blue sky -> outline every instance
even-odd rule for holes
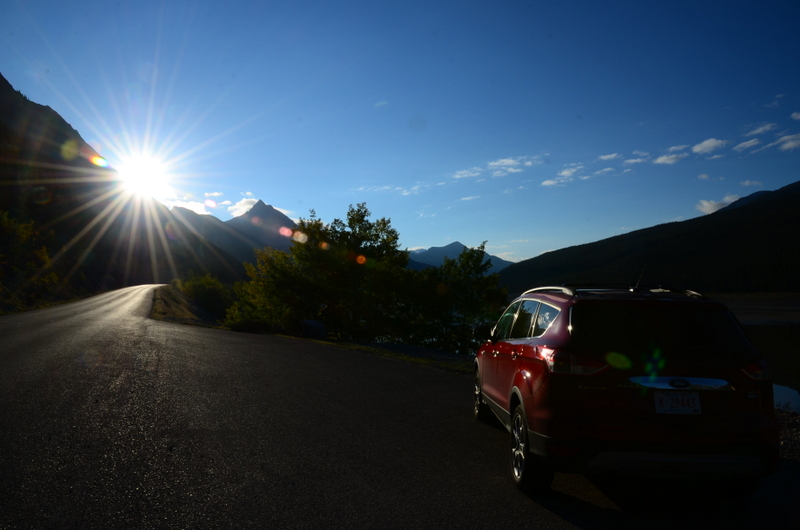
[[[294,218],[308,217],[311,208],[326,222],[345,215],[349,204],[366,202],[374,217],[389,217],[407,248],[442,246],[457,240],[472,247],[487,240],[487,251],[513,261],[663,223],[694,218],[757,190],[773,190],[800,179],[800,3],[794,2],[412,2],[179,2],[47,2],[9,0],[0,7],[0,72],[29,99],[53,107],[116,168],[131,167],[136,156],[159,160],[160,186],[151,188],[164,203],[185,205],[227,220],[260,198]]]

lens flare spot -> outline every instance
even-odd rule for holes
[[[210,199],[206,199],[204,202],[205,206],[212,209],[217,208],[218,204],[214,200]]]
[[[302,244],[306,243],[308,240],[308,236],[302,232],[298,230],[293,232],[292,239],[295,241]]]
[[[78,154],[80,152],[80,148],[76,140],[71,139],[64,142],[61,146],[61,157],[65,160],[69,161],[74,159]]]
[[[95,155],[90,158],[90,162],[95,165],[101,167],[108,167],[109,164],[108,164],[107,160],[100,156]]]
[[[44,187],[35,187],[31,192],[31,199],[35,204],[42,205],[48,204],[52,199],[52,192],[48,189]]]
[[[621,353],[617,352],[610,352],[606,355],[605,359],[608,364],[614,368],[622,370],[629,370],[632,366],[632,361],[628,357]]]
[[[165,227],[165,233],[169,239],[174,240],[178,239],[177,238],[177,233],[175,229],[175,228],[171,222],[168,222]]]
[[[356,258],[356,262],[361,265],[363,265],[367,263],[367,258],[363,255],[358,255]]]
[[[319,248],[323,250],[329,250],[330,246],[327,242],[320,242],[319,244]]]
[[[291,228],[285,227],[280,227],[279,232],[282,236],[287,237],[292,237],[294,232]]]

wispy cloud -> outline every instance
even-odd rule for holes
[[[697,144],[692,147],[692,151],[697,154],[707,154],[713,152],[713,151],[722,147],[727,144],[727,141],[716,139],[712,137]]]
[[[471,196],[467,197],[463,197],[459,200],[464,201],[470,201],[475,200],[480,198],[480,196]]]
[[[800,134],[794,134],[780,137],[777,141],[768,146],[778,145],[778,148],[783,151],[788,151],[793,150],[800,147]]]
[[[627,159],[623,162],[629,165],[634,164],[643,163],[648,161],[648,158],[644,158],[640,157],[641,158]]]
[[[694,207],[699,211],[705,214],[713,213],[741,198],[737,195],[730,194],[732,195],[727,195],[720,201],[702,200]]]
[[[793,112],[790,117],[795,120],[800,120],[800,112]]]
[[[356,188],[356,191],[367,192],[387,192],[398,193],[403,196],[414,195],[421,193],[423,186],[419,184],[409,188],[398,186],[384,185],[382,186],[363,186],[359,188]]]
[[[761,187],[763,186],[763,183],[759,181],[755,181],[748,180],[740,182],[740,185],[748,187],[752,186]]]
[[[476,177],[482,174],[483,169],[478,167],[472,167],[474,168],[457,171],[454,173],[452,178],[459,179],[463,178]]]
[[[732,148],[740,153],[745,150],[760,144],[760,140],[754,138],[753,139],[743,142]]]
[[[227,208],[230,214],[235,217],[240,216],[244,214],[250,210],[258,201],[258,199],[252,198],[245,198],[232,205]],[[252,193],[248,192],[246,193],[252,196]]]
[[[221,196],[224,194],[221,192],[208,192],[204,193],[205,198],[206,197],[216,197]]]
[[[698,179],[701,180],[707,180],[709,179],[709,175],[704,173],[699,175],[698,174]]]
[[[686,149],[690,146],[688,145],[676,145],[678,146],[673,146],[668,149],[668,152],[672,152],[681,151]]]
[[[653,164],[663,164],[670,165],[674,164],[687,157],[689,155],[686,153],[679,153],[677,154],[667,155],[663,155],[653,160]]]
[[[607,161],[616,159],[621,158],[622,158],[622,155],[618,153],[612,153],[614,154],[603,155],[599,156],[598,159],[599,160]]]
[[[206,210],[206,204],[201,202],[193,201],[183,201],[179,200],[170,203],[169,206],[172,207],[181,207],[194,212],[201,215],[208,215],[211,213]]]
[[[542,162],[537,157],[523,156],[515,157],[504,158],[488,162],[487,167],[493,177],[502,177],[512,173],[518,173],[523,171],[523,168],[530,167]]]
[[[612,172],[614,171],[614,168],[608,167],[594,172],[595,175],[600,175]]]
[[[570,178],[585,167],[579,164],[575,165],[574,164],[568,167],[557,173],[558,176],[568,180]]]
[[[774,123],[766,123],[758,126],[746,133],[745,136],[750,136],[759,135],[775,129],[778,125]]]

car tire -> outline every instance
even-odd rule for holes
[[[530,494],[541,494],[546,492],[550,489],[554,476],[554,471],[545,458],[534,454],[530,452],[527,422],[523,408],[520,404],[513,413],[511,425],[511,465],[512,477],[515,485],[523,491]]]
[[[480,376],[479,370],[476,369],[474,373],[474,387],[473,410],[473,415],[475,419],[485,422],[489,420],[491,415],[489,410],[483,398]]]

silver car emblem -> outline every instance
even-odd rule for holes
[[[671,379],[668,383],[672,388],[679,389],[683,389],[691,387],[691,383],[685,379]]]

